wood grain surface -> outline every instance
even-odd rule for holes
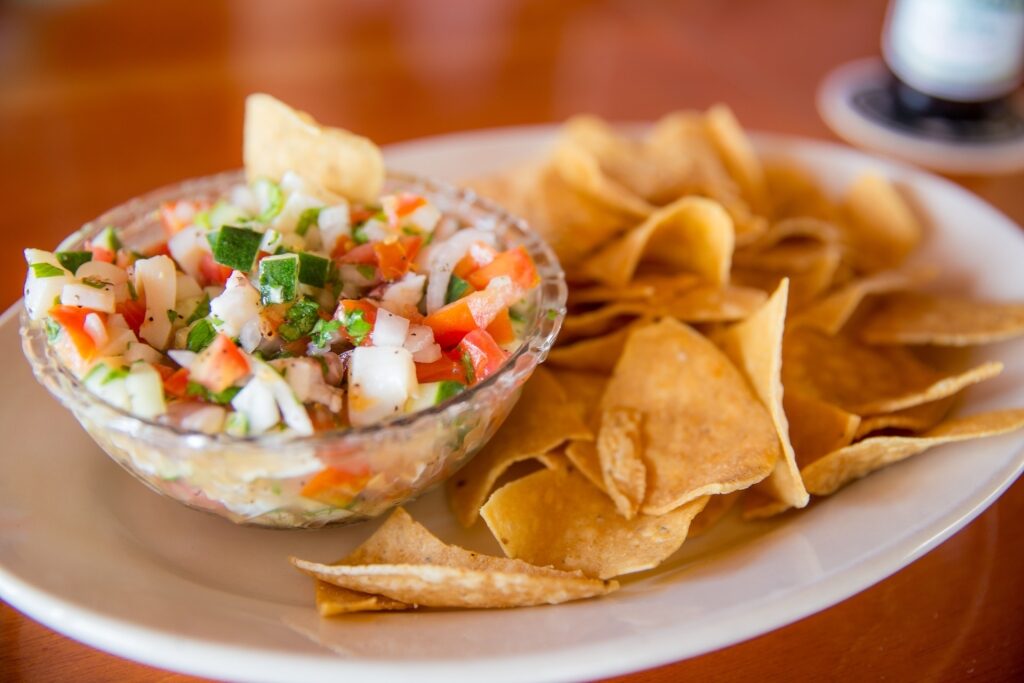
[[[6,246],[0,249],[0,302],[6,307],[17,300],[23,279],[22,246],[52,247],[75,227],[131,196],[176,180],[240,166],[242,101],[248,92],[266,90],[328,122],[336,123],[386,143],[453,131],[559,120],[585,110],[618,120],[648,120],[673,109],[729,103],[747,127],[833,139],[814,109],[815,88],[832,66],[878,52],[884,0],[553,1],[537,0],[274,1],[172,0],[121,1],[21,0],[0,4],[0,205]],[[1024,680],[1024,492],[1019,483],[963,531],[893,577],[822,613],[731,648],[615,680],[632,683],[689,680]],[[0,603],[0,681],[190,681],[195,679],[146,667],[77,644]],[[1024,224],[1024,174],[994,178],[955,179]]]

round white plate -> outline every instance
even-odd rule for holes
[[[595,678],[649,667],[715,649],[766,632],[834,604],[888,576],[932,548],[980,513],[1018,476],[1024,464],[1023,435],[1013,435],[939,448],[878,473],[785,519],[751,525],[729,520],[710,534],[689,543],[659,570],[627,579],[619,593],[600,599],[558,606],[513,610],[372,614],[322,621],[313,609],[311,584],[285,562],[289,555],[332,561],[367,536],[374,525],[294,532],[240,528],[156,496],[109,460],[56,402],[35,383],[20,350],[14,310],[0,318],[0,372],[5,377],[0,426],[5,442],[0,459],[0,597],[37,620],[78,640],[119,655],[169,669],[224,679],[262,681],[359,679],[434,681],[556,681]],[[829,144],[759,135],[758,144],[764,154],[792,156],[835,191],[866,169],[892,176],[910,195],[932,228],[925,257],[944,266],[942,287],[969,289],[989,298],[1024,298],[1024,237],[1007,218],[959,187],[924,173]],[[387,150],[392,167],[457,180],[537,156],[552,139],[551,127],[476,132],[409,143]],[[964,412],[1024,405],[1024,342],[998,344],[980,353],[1006,361],[1004,375],[970,391]],[[458,531],[436,492],[409,506],[412,514],[446,539],[498,553],[486,530]]]

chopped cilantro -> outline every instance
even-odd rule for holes
[[[44,278],[62,276],[67,273],[63,269],[48,263],[42,262],[30,264],[30,266],[36,278]]]
[[[133,283],[132,279],[128,279],[127,284],[129,295],[132,301],[138,300],[138,295],[135,287]]]
[[[513,307],[509,309],[509,316],[511,320],[516,322],[521,323],[525,321],[525,317],[520,311]]]
[[[180,316],[178,312],[172,309],[168,309],[166,310],[168,320],[173,324]]]
[[[101,380],[100,384],[105,385],[117,380],[122,379],[128,376],[129,372],[128,368],[120,367],[122,368],[111,369],[105,377]]]
[[[69,271],[74,274],[81,265],[92,260],[92,254],[88,251],[57,251],[55,255],[61,265]]]
[[[361,344],[364,339],[372,330],[372,325],[365,319],[365,312],[361,309],[353,309],[355,310],[345,312],[343,318],[340,322],[355,345]]]
[[[58,336],[61,328],[56,322],[49,318],[46,318],[44,323],[48,341],[50,342],[54,342]]]
[[[417,236],[421,234],[420,230],[413,226],[407,226],[402,226],[401,230],[405,235],[412,236]]]
[[[360,225],[353,230],[352,235],[354,242],[361,245],[369,242],[369,239],[365,232],[364,226]]]
[[[369,264],[358,264],[355,266],[357,271],[363,277],[368,280],[373,280],[376,276],[376,268]]]
[[[210,298],[208,293],[205,293],[203,298],[197,305],[186,321],[189,325],[209,315],[210,311]]]
[[[452,274],[449,281],[445,301],[446,304],[456,301],[470,292],[472,288],[467,281],[456,275]]]
[[[463,351],[461,355],[461,361],[466,377],[468,384],[475,384],[475,372],[472,360],[467,352]]]
[[[341,326],[341,322],[337,320],[324,320],[320,319],[316,323],[310,335],[311,341],[317,348],[323,349],[330,346],[334,334]]]
[[[82,279],[80,283],[90,287],[98,289],[103,289],[113,283],[103,280],[97,277],[90,276]]]
[[[278,333],[284,341],[291,342],[308,335],[313,331],[319,320],[319,307],[314,301],[303,299],[292,305],[286,313],[285,320],[278,328]]]
[[[317,223],[322,207],[314,207],[316,208],[305,209],[300,215],[296,229],[296,233],[301,236],[305,236],[305,235],[311,226]]]
[[[207,347],[215,338],[217,334],[216,330],[209,319],[202,319],[195,324],[190,330],[187,337],[186,345],[189,350],[198,353]]]
[[[240,387],[231,386],[217,393],[211,392],[202,385],[193,381],[189,381],[186,388],[186,392],[187,396],[200,398],[204,400],[222,405],[226,405],[241,391]]]

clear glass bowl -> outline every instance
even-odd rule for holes
[[[92,394],[58,358],[49,345],[42,325],[21,317],[22,346],[38,380],[71,411],[94,440],[118,463],[155,491],[193,508],[209,511],[236,523],[279,528],[317,527],[372,518],[404,502],[453,474],[489,440],[517,401],[522,386],[548,352],[563,321],[566,297],[564,274],[552,250],[520,220],[471,192],[413,176],[389,174],[385,192],[406,191],[426,194],[446,217],[495,233],[505,247],[523,245],[535,261],[541,281],[533,296],[521,346],[498,372],[442,405],[368,427],[320,433],[305,437],[280,433],[243,438],[187,432],[170,425],[136,417]],[[156,211],[161,202],[181,198],[216,199],[244,177],[237,171],[187,181],[152,192],[119,206],[87,224],[66,239],[59,249],[79,249],[106,225],[115,225],[128,248],[141,249],[159,242],[162,229]],[[330,505],[300,495],[304,482],[327,465],[358,473],[366,485],[343,505]]]

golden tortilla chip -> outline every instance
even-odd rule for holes
[[[606,373],[555,369],[553,373],[570,401],[574,403],[580,408],[584,422],[593,427],[596,421],[601,400],[609,378]],[[618,354],[615,359],[617,362]]]
[[[579,269],[580,274],[590,280],[616,287],[625,286],[631,279],[641,261],[656,263],[695,273],[711,283],[720,285],[727,283],[734,244],[734,230],[732,220],[719,203],[702,197],[688,196],[658,210],[640,225],[602,247],[584,262]]]
[[[518,560],[487,556],[445,544],[416,522],[402,508],[397,508],[383,525],[342,564],[327,565],[292,557],[291,562],[299,570],[323,581],[351,590],[383,596],[413,606],[481,608],[497,608],[553,604],[606,594],[618,588],[618,584],[588,578],[578,572],[568,572],[532,565]]]
[[[998,411],[948,420],[921,436],[882,436],[869,438],[826,455],[801,470],[809,492],[815,495],[829,495],[848,483],[893,463],[900,461],[935,446],[947,443],[1002,434],[1024,427],[1024,409]]]
[[[376,202],[383,186],[385,173],[382,155],[376,145],[368,139],[337,128],[321,126],[308,114],[293,109],[267,94],[252,94],[246,100],[243,154],[247,177],[251,180],[258,178],[280,179],[286,171],[291,170],[329,191],[354,201],[370,204]]]
[[[407,604],[381,596],[353,591],[316,579],[315,584],[315,596],[318,613],[323,617],[330,617],[357,612],[405,610],[411,608]]]
[[[801,244],[783,244],[761,252],[736,253],[738,260],[732,271],[732,278],[735,283],[760,288],[767,291],[774,291],[785,277],[790,280],[790,307],[795,310],[803,308],[815,300],[832,285],[842,261],[841,249],[833,244],[805,243]]]
[[[769,476],[780,454],[779,441],[769,415],[748,386],[742,375],[716,346],[690,327],[669,318],[640,328],[632,332],[602,400],[602,409],[629,408],[644,414],[643,459],[648,471],[647,494],[642,510],[645,514],[662,514],[704,495],[723,493],[746,488]]]
[[[553,466],[547,453],[570,439],[592,439],[593,435],[583,420],[579,407],[570,401],[554,376],[545,367],[538,367],[523,388],[522,395],[499,430],[477,455],[445,484],[450,507],[460,524],[468,527],[476,520],[478,512],[497,480],[515,463],[530,459],[536,460],[547,466]]]
[[[631,301],[642,301],[660,297],[670,297],[702,285],[701,279],[695,275],[687,273],[667,275],[645,275],[637,274],[632,281],[621,287],[598,285],[587,287],[572,287],[569,293],[569,305]]]
[[[643,449],[642,436],[642,414],[632,409],[616,408],[603,412],[596,442],[596,447],[606,491],[620,514],[627,519],[635,517],[643,501],[646,487],[646,468],[640,455]]]
[[[968,346],[1001,341],[1024,334],[1024,303],[983,302],[961,297],[943,296],[920,292],[898,292],[881,297],[880,304],[863,323],[859,330],[860,339],[872,344],[923,344],[957,346]]]
[[[745,247],[746,252],[756,252],[766,250],[788,241],[801,240],[806,241],[810,240],[823,244],[839,244],[841,237],[841,230],[832,222],[810,216],[786,217],[773,223],[755,240]]]
[[[605,174],[596,157],[580,145],[567,142],[556,147],[552,161],[560,174],[569,184],[594,199],[626,215],[634,216],[638,222],[650,215],[656,208]]]
[[[782,362],[783,354],[782,350],[788,297],[788,280],[783,280],[779,287],[762,307],[747,319],[717,334],[713,338],[745,376],[771,417],[781,449],[781,455],[769,477],[753,486],[755,491],[771,499],[796,508],[806,507],[809,497],[803,486],[789,435],[789,426],[783,406]]]
[[[481,511],[482,516],[506,554],[536,564],[553,566],[560,569],[582,571],[588,575],[606,578],[642,571],[657,566],[676,551],[685,540],[690,522],[706,503],[706,497],[699,498],[664,515],[655,517],[642,514],[628,520],[618,514],[610,499],[574,470],[567,467],[537,472],[505,485],[493,494]]]
[[[874,432],[890,429],[906,431],[917,433],[923,432],[937,425],[949,412],[957,397],[951,396],[898,411],[863,417],[853,440],[858,440]]]
[[[591,484],[603,493],[608,494],[604,479],[602,467],[595,442],[591,441],[573,441],[565,448],[565,454],[568,459]]]
[[[784,393],[783,405],[788,419],[790,440],[798,466],[802,469],[807,465],[825,455],[848,445],[853,442],[861,421],[860,416],[845,411],[822,400],[799,394],[788,387]]]
[[[749,204],[756,209],[763,209],[766,205],[766,183],[764,170],[752,144],[730,108],[720,104],[710,108],[705,114],[705,123],[711,139],[727,168],[740,187]]]
[[[856,180],[847,191],[842,207],[846,220],[844,224],[844,236],[848,249],[847,256],[858,269],[869,271],[875,271],[899,266],[920,243],[923,233],[921,226],[910,207],[893,185],[885,178],[872,174],[865,174]]]
[[[725,518],[745,492],[738,491],[729,494],[709,496],[707,503],[701,512],[696,515],[689,528],[688,539],[702,535]]]
[[[555,346],[549,353],[547,361],[552,365],[561,368],[584,371],[611,372],[615,365],[628,337],[631,326],[627,326],[614,332],[599,336],[581,340],[571,344]]]
[[[783,385],[789,390],[820,399],[852,413],[863,415],[891,412],[954,395],[967,386],[998,375],[1004,366],[998,362],[986,362],[962,373],[944,372],[927,366],[902,347],[875,347],[864,345],[846,336],[829,336],[805,327],[788,332],[784,345]]]
[[[568,313],[564,320],[560,336],[563,342],[583,338],[588,338],[603,335],[616,328],[624,328],[634,319],[649,313],[650,307],[646,303],[628,301],[614,303],[581,313]]]
[[[764,165],[769,210],[766,214],[776,221],[791,218],[814,218],[833,223],[839,218],[840,212],[833,202],[825,195],[816,181],[803,169],[789,162],[776,160]]]
[[[906,271],[889,271],[877,273],[871,276],[853,281],[818,301],[803,311],[794,319],[793,326],[808,326],[829,334],[837,334],[851,318],[866,297],[877,294],[905,289],[921,284],[933,275],[933,271],[928,268]]]

